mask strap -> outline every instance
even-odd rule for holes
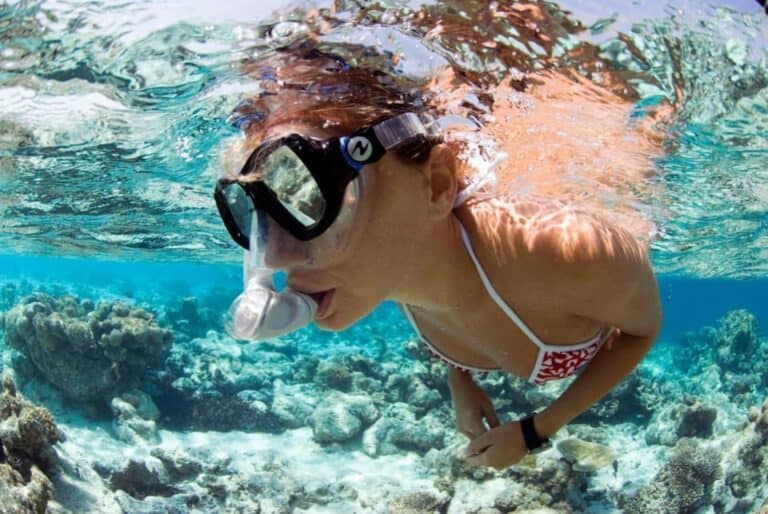
[[[377,138],[383,147],[387,150],[406,140],[420,135],[427,136],[433,136],[439,134],[439,129],[435,125],[432,116],[425,114],[420,116],[414,113],[405,113],[384,121],[374,126],[373,130]]]

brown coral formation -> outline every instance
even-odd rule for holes
[[[50,413],[45,409],[31,404],[18,395],[14,383],[7,375],[3,380],[3,391],[0,395],[0,504],[3,512],[11,514],[43,514],[53,496],[53,485],[43,471],[52,469],[56,464],[56,455],[52,445],[63,439]]]
[[[5,314],[6,343],[27,356],[39,373],[71,399],[82,401],[108,400],[121,392],[131,388],[144,372],[162,362],[173,340],[172,332],[159,328],[152,314],[143,309],[132,307],[122,302],[99,302],[95,307],[91,301],[82,301],[72,296],[54,297],[43,294],[34,294],[23,299]]]

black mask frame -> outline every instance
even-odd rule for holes
[[[301,160],[316,182],[325,201],[325,208],[320,219],[310,226],[306,226],[281,204],[276,193],[262,181],[255,180],[219,179],[214,190],[214,197],[220,215],[230,235],[237,244],[246,249],[250,249],[250,234],[244,234],[238,224],[226,198],[226,190],[230,187],[240,187],[251,201],[253,208],[267,214],[284,229],[300,241],[308,241],[321,235],[329,228],[339,215],[346,189],[350,182],[358,177],[363,166],[377,161],[387,152],[377,137],[373,127],[367,127],[350,136],[329,138],[324,140],[306,137],[296,133],[262,143],[250,155],[238,175],[244,177],[255,171],[255,167],[270,154],[279,148],[286,146]]]

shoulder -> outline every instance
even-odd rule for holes
[[[646,248],[631,233],[612,223],[606,216],[594,211],[553,199],[509,195],[471,204],[459,216],[463,223],[470,225],[478,256],[494,284],[505,298],[537,308],[583,315],[590,315],[588,311],[578,312],[583,306],[611,301],[617,303],[634,302],[633,298],[641,289],[651,302],[655,291],[655,279],[649,263]]]

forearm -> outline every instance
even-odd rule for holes
[[[542,437],[549,437],[603,397],[633,371],[652,346],[658,334],[650,336],[637,336],[621,333],[610,349],[605,346],[600,350],[586,369],[557,400],[536,416],[534,421],[537,432]]]

